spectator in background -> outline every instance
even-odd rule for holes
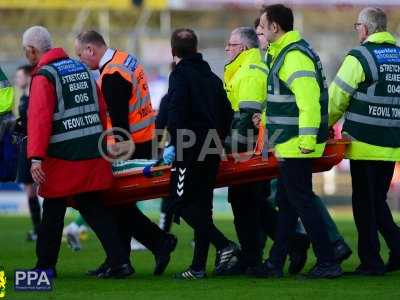
[[[32,178],[30,171],[31,164],[27,157],[27,114],[29,99],[29,91],[31,78],[31,74],[33,67],[29,65],[18,66],[15,76],[15,84],[17,88],[21,90],[22,94],[21,95],[18,109],[19,115],[17,122],[16,130],[22,138],[19,147],[17,177],[17,182],[24,184],[24,189],[27,195],[30,214],[33,226],[33,230],[29,231],[27,235],[27,241],[35,241],[37,238],[37,233],[41,218],[41,210],[37,194],[37,187]]]

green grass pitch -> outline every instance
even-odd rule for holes
[[[59,277],[55,281],[53,292],[13,292],[13,280],[14,270],[34,267],[35,260],[34,244],[25,241],[25,235],[30,226],[30,220],[25,217],[2,217],[0,219],[0,265],[4,266],[7,277],[6,299],[43,299],[66,300],[81,299],[85,300],[142,299],[187,299],[191,300],[204,299],[268,299],[275,300],[292,299],[305,299],[309,300],[320,299],[350,300],[387,299],[393,300],[400,299],[400,272],[388,274],[380,278],[346,276],[336,280],[305,280],[298,277],[286,277],[282,279],[254,279],[243,276],[219,278],[212,276],[215,253],[214,249],[210,250],[208,269],[209,278],[201,281],[179,281],[173,279],[173,274],[183,270],[190,264],[193,250],[190,244],[192,237],[192,230],[185,224],[173,225],[173,231],[179,238],[178,246],[164,275],[160,277],[154,277],[152,273],[154,265],[154,258],[148,251],[132,253],[130,258],[137,273],[128,279],[120,280],[99,280],[84,276],[85,271],[98,265],[104,260],[104,254],[92,232],[89,239],[83,243],[84,248],[80,252],[74,253],[63,243],[60,254],[57,269]],[[356,239],[356,231],[350,213],[334,213],[335,219],[346,240],[355,251]],[[236,239],[232,221],[228,216],[218,216],[216,220],[217,226],[232,239]],[[358,264],[357,254],[353,254],[351,258],[343,264],[343,269],[348,271],[353,270]],[[308,262],[305,270],[309,269],[316,261],[310,249]],[[385,260],[388,254],[386,246],[382,242],[382,252]],[[271,244],[270,239],[267,243],[267,249]]]

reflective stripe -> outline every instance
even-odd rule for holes
[[[267,116],[267,125],[270,124],[290,125],[298,125],[299,119],[298,117],[294,117],[278,116]],[[329,117],[328,115],[323,115],[321,118],[321,123],[327,122]]]
[[[237,112],[234,112],[234,118],[240,118],[241,114],[239,111],[235,111]]]
[[[356,92],[353,96],[354,99],[365,102],[379,105],[383,104],[392,105],[400,105],[400,97],[377,96],[371,96],[360,92]]]
[[[260,102],[248,100],[243,100],[239,102],[239,109],[251,109],[262,110],[262,104]]]
[[[0,81],[0,88],[4,88],[11,87],[11,85],[9,81],[7,80],[2,80],[4,81]]]
[[[55,80],[55,85],[57,98],[58,106],[58,112],[59,114],[63,114],[65,110],[64,97],[63,99],[62,86],[57,72],[53,67],[47,66],[43,66],[41,69],[48,71],[54,78]]]
[[[289,77],[286,83],[289,86],[291,86],[292,82],[296,79],[298,78],[307,77],[316,78],[316,73],[313,71],[296,71]]]
[[[400,120],[395,120],[378,118],[365,116],[359,114],[348,112],[347,112],[344,119],[359,123],[368,125],[386,127],[396,127],[400,128]]]
[[[137,99],[137,100],[134,104],[130,104],[129,107],[129,112],[131,113],[135,111],[136,111],[142,107],[146,105],[150,102],[151,102],[150,97],[151,96],[147,95],[143,98]]]
[[[261,71],[267,75],[267,77],[269,73],[268,70],[261,67],[257,65],[251,64],[249,66],[250,69],[257,69]]]
[[[285,103],[292,103],[296,102],[295,97],[294,95],[282,95],[268,94],[267,99],[268,102]]]
[[[360,46],[354,49],[360,52],[364,57],[367,61],[367,62],[372,74],[372,77],[373,81],[378,81],[379,77],[378,76],[378,69],[374,59],[370,52],[368,51],[366,47],[362,46]]]
[[[333,82],[337,85],[344,91],[350,95],[352,95],[356,89],[352,87],[344,81],[338,77],[336,76]]]
[[[306,127],[304,128],[299,128],[299,135],[317,135],[319,130],[319,128],[310,127]]]
[[[88,105],[76,107],[69,109],[66,110],[62,113],[56,112],[58,113],[54,113],[53,120],[56,121],[60,120],[64,118],[72,117],[77,115],[86,114],[84,113],[98,112],[98,109],[96,105],[94,104],[90,104]]]
[[[133,133],[141,130],[147,127],[153,123],[155,122],[155,116],[153,116],[149,118],[139,122],[130,125],[130,129],[131,133]]]
[[[276,116],[270,117],[272,116],[267,116],[267,125],[269,124],[273,124],[292,125],[298,125],[299,118],[297,117],[292,117]]]
[[[63,133],[57,134],[52,136],[50,140],[50,143],[56,143],[74,139],[92,135],[95,134],[100,133],[104,130],[103,129],[102,125],[95,125],[97,126],[93,126],[86,128],[79,129]]]

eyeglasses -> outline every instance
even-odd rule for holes
[[[354,25],[353,25],[355,30],[358,30],[358,27],[364,24],[362,23],[354,23]]]
[[[242,45],[241,43],[227,43],[226,47],[227,46],[229,48],[237,46]]]

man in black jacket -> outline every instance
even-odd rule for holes
[[[229,264],[233,263],[237,260],[238,246],[229,240],[215,227],[212,217],[212,210],[213,190],[220,161],[222,146],[217,140],[225,137],[229,130],[233,113],[223,87],[221,80],[212,72],[208,63],[203,60],[201,54],[197,52],[197,37],[191,29],[178,29],[173,34],[171,40],[172,53],[176,66],[169,79],[169,97],[167,126],[171,136],[171,145],[165,149],[164,160],[173,162],[171,177],[171,192],[175,217],[182,217],[194,230],[195,249],[191,266],[184,272],[176,274],[176,278],[185,279],[200,279],[206,276],[205,270],[209,246],[211,242],[217,248],[216,270]],[[203,151],[208,147],[215,151]]]

